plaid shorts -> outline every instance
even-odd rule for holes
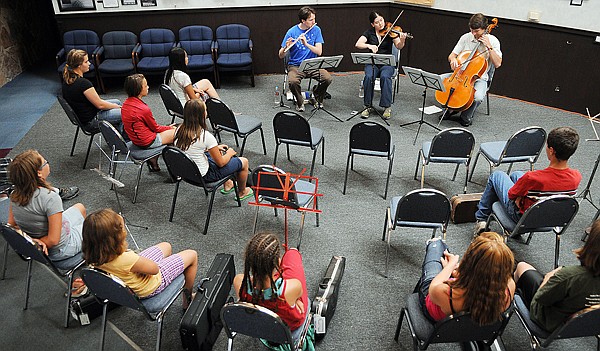
[[[153,246],[146,249],[140,253],[140,255],[157,263],[161,274],[161,284],[154,292],[146,297],[147,298],[155,296],[161,292],[176,278],[184,272],[184,263],[182,258],[177,254],[172,254],[171,256],[165,257],[159,247]]]

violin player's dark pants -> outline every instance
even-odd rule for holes
[[[301,89],[301,81],[305,78],[311,78],[317,80],[320,84],[315,87],[313,91],[316,101],[322,104],[327,88],[332,83],[332,78],[329,72],[324,69],[314,70],[306,72],[301,72],[298,70],[298,66],[289,65],[288,68],[288,81],[290,90],[294,96],[298,106],[302,106],[304,100]]]

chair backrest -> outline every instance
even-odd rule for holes
[[[430,223],[442,224],[445,228],[449,221],[451,210],[450,202],[447,196],[442,192],[438,190],[425,188],[411,191],[404,195],[399,201],[397,206],[395,215],[394,226],[399,222]]]
[[[100,43],[99,37],[94,31],[88,30],[74,30],[63,33],[63,40],[65,55],[72,49],[80,49],[85,51],[88,53],[88,57],[91,61],[93,56],[94,52],[98,47]]]
[[[536,161],[544,146],[546,139],[546,131],[541,127],[535,126],[531,126],[518,131],[509,138],[501,155],[501,159],[506,158],[530,156],[532,163]]]
[[[211,51],[213,39],[213,32],[211,28],[206,26],[195,25],[193,26],[188,26],[184,27],[179,30],[179,42],[182,48],[184,48],[189,55],[211,54]]]
[[[309,123],[306,119],[297,113],[290,111],[283,111],[277,113],[274,117],[273,122],[274,132],[276,139],[286,139],[304,141],[310,144],[312,138],[311,135],[311,131]]]
[[[366,121],[355,124],[351,129],[349,139],[350,137],[349,145],[350,149],[354,149],[371,150],[381,152],[390,152],[392,141],[391,133],[389,131],[386,127],[378,123]]]
[[[567,195],[552,195],[537,202],[529,207],[525,212],[517,224],[520,232],[532,231],[537,228],[551,227],[568,227],[578,211],[579,204],[575,198]]]
[[[167,146],[162,150],[162,155],[170,175],[176,182],[181,180],[194,185],[204,187],[204,181],[196,163],[183,151],[173,146]]]
[[[99,269],[90,267],[82,269],[81,275],[86,285],[95,296],[101,301],[107,301],[143,312],[152,319],[146,309],[137,296],[122,280]]]
[[[239,130],[237,122],[235,116],[233,112],[225,103],[218,99],[214,98],[211,98],[206,101],[206,105],[208,116],[213,127],[214,130],[218,126],[222,126],[230,129]]]
[[[449,128],[441,131],[437,134],[434,137],[431,144],[429,155],[425,155],[428,159],[435,158],[452,157],[465,158],[469,158],[472,153],[475,143],[475,139],[472,133],[466,129],[462,128]]]
[[[286,173],[282,170],[274,166],[268,165],[259,165],[252,172],[252,178],[253,184],[258,188],[255,192],[255,196],[260,196],[264,200],[274,204],[282,205],[290,208],[299,209],[298,199],[294,184],[293,179],[289,178],[286,184]]]
[[[170,115],[174,115],[183,118],[183,107],[179,99],[174,91],[173,91],[169,85],[162,83],[159,88],[159,92],[164,105]]]
[[[237,333],[255,338],[262,338],[274,343],[290,345],[291,349],[294,349],[294,343],[289,329],[277,314],[264,307],[244,302],[226,304],[221,311],[221,318],[228,337],[233,333]]]
[[[162,28],[151,28],[142,31],[140,34],[140,43],[142,47],[142,52],[143,56],[148,57],[168,56],[169,52],[175,43],[175,35],[171,30]]]
[[[102,44],[104,48],[104,59],[131,59],[133,50],[136,45],[138,40],[136,35],[134,33],[127,31],[108,31],[102,37]]]
[[[594,336],[600,335],[600,304],[596,304],[573,314],[559,327],[551,334],[547,341],[554,339],[561,339]]]
[[[57,99],[70,121],[73,125],[80,127],[84,125],[80,122],[79,118],[73,109],[67,101],[61,96],[57,96]]]
[[[117,153],[125,155],[129,152],[129,148],[121,135],[119,131],[117,131],[115,127],[106,121],[101,121],[100,125],[100,130],[107,144]]]
[[[26,234],[21,234],[18,232],[11,226],[7,224],[2,224],[1,231],[6,242],[11,246],[14,251],[25,259],[29,258],[48,266],[52,267],[52,263],[44,252],[40,250],[35,242]]]
[[[216,40],[218,44],[218,54],[222,54],[250,52],[250,30],[247,26],[240,24],[227,24],[219,26],[216,30]]]

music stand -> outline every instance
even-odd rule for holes
[[[371,89],[374,93],[375,81],[375,65],[386,65],[394,67],[396,66],[396,61],[394,55],[383,54],[363,53],[351,53],[353,63],[361,65],[372,65],[372,76]],[[378,110],[373,107],[372,100],[371,104],[355,114],[348,118],[347,121],[362,113],[364,110],[370,109],[376,112],[386,125],[391,126],[388,122]]]
[[[443,84],[443,80],[440,75],[424,71],[420,69],[404,66],[402,68],[413,84],[424,87],[422,94],[423,99],[420,119],[418,120],[400,125],[402,127],[418,123],[419,125],[413,144],[414,146],[417,139],[422,125],[425,124],[440,132],[440,128],[424,120],[425,106],[427,93],[427,89],[430,88],[444,92],[445,88]]]
[[[586,200],[595,208],[600,211],[600,209],[593,201],[590,188],[599,164],[600,162],[600,153],[596,160],[592,171],[589,179],[583,191],[577,197],[581,199],[580,202]],[[598,138],[598,134],[595,128],[594,123],[600,123],[597,118],[600,114],[600,113],[592,117],[589,112],[589,109],[586,109],[588,116],[588,120],[590,121],[592,128],[596,137],[595,139],[584,139],[587,141],[600,141],[600,138]]]
[[[307,73],[308,76],[310,71],[311,72],[316,70],[319,74],[317,87],[321,85],[320,69],[326,69],[337,68],[339,64],[343,58],[343,55],[339,55],[330,57],[324,56],[303,60],[298,69],[301,72]],[[312,109],[310,117],[306,120],[309,120],[318,110],[322,110],[337,120],[343,122],[342,120],[321,106],[321,104],[317,102],[316,106]]]

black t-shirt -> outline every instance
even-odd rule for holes
[[[96,117],[99,110],[87,99],[83,92],[90,88],[93,88],[93,84],[87,79],[79,76],[72,84],[68,85],[63,80],[62,89],[62,94],[65,99],[73,109],[83,124],[86,124]]]
[[[389,35],[383,40],[383,41],[378,50],[377,54],[392,54],[392,48],[393,42]],[[376,33],[375,34],[375,30],[372,26],[370,29],[366,30],[363,34],[364,37],[367,38],[367,44],[374,45],[379,45],[379,40]]]

